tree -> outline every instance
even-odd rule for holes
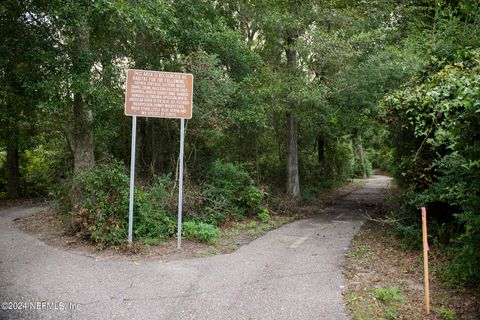
[[[7,189],[9,198],[18,198],[21,194],[20,158],[23,151],[35,144],[35,136],[38,131],[37,106],[44,92],[39,91],[37,85],[44,73],[42,59],[47,53],[52,41],[48,28],[43,25],[42,21],[44,17],[35,15],[26,9],[23,3],[10,1],[3,4],[0,8],[0,26],[2,41],[0,49],[0,85],[2,89],[0,93],[1,118],[0,140],[7,145]],[[19,41],[19,39],[28,39],[28,41]]]
[[[479,230],[480,220],[479,212],[480,208],[479,196],[480,174],[479,176],[480,160],[480,112],[479,93],[480,79],[478,75],[480,68],[480,50],[468,50],[457,57],[458,62],[446,65],[443,69],[419,83],[394,92],[385,98],[384,104],[388,111],[388,119],[392,129],[392,135],[396,138],[397,154],[399,165],[398,179],[406,185],[410,193],[409,202],[416,206],[432,206],[437,202],[443,205],[430,211],[432,217],[440,221],[449,221],[448,213],[452,211],[456,223],[463,227],[450,236],[455,239],[454,263],[450,267],[458,281],[470,281],[474,285],[480,283],[480,278],[475,270],[480,260],[479,252],[480,236]]]
[[[300,180],[298,162],[298,125],[297,114],[298,102],[291,98],[294,96],[292,91],[297,77],[304,78],[299,69],[298,62],[298,39],[309,27],[313,22],[318,9],[318,6],[311,2],[306,3],[302,1],[290,1],[283,3],[269,2],[265,7],[265,16],[260,23],[262,27],[260,35],[264,43],[262,55],[269,55],[268,61],[274,70],[278,70],[289,87],[281,100],[285,101],[286,146],[286,158],[287,162],[286,167],[286,192],[288,196],[297,199],[300,197]],[[282,56],[286,59],[283,61]]]

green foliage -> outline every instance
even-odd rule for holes
[[[31,150],[27,150],[21,155],[20,169],[23,194],[28,195],[47,195],[53,191],[53,187],[55,184],[54,179],[56,176],[55,171],[57,164],[59,154],[41,147]]]
[[[119,245],[126,237],[128,206],[128,177],[122,164],[116,162],[109,164],[100,164],[90,170],[82,172],[76,175],[64,185],[60,188],[60,205],[64,213],[72,212],[74,231],[80,233],[84,237],[90,239],[95,243],[101,247],[108,245]],[[71,197],[76,197],[76,207],[71,207]]]
[[[134,234],[137,239],[146,243],[153,244],[157,244],[166,240],[174,235],[176,230],[177,224],[176,220],[166,211],[166,204],[169,196],[167,189],[170,185],[172,181],[167,175],[163,177],[157,177],[155,183],[145,191],[136,188],[135,198],[134,219]]]
[[[469,50],[461,53],[458,57],[459,62],[448,65],[419,85],[414,85],[389,95],[385,101],[390,116],[399,162],[397,176],[403,184],[409,188],[407,200],[410,208],[414,210],[421,206],[426,206],[431,217],[439,221],[432,224],[439,227],[432,229],[437,232],[433,234],[437,239],[446,238],[444,242],[450,243],[453,256],[452,264],[447,268],[446,273],[452,280],[473,285],[480,283],[480,278],[477,271],[480,260],[480,233],[478,228],[480,219],[480,176],[479,172],[480,164],[480,134],[480,79],[478,75],[480,70],[480,50]],[[449,224],[442,227],[442,221]]]
[[[391,308],[390,308],[385,311],[385,318],[389,320],[394,320],[399,318],[397,311]]]
[[[320,4],[314,1],[303,3],[245,2],[233,1],[217,2],[183,0],[179,1],[145,1],[137,2],[101,1],[92,6],[82,3],[9,2],[0,13],[5,48],[0,61],[4,71],[0,101],[5,108],[0,119],[2,143],[10,135],[21,150],[34,150],[38,138],[59,140],[61,159],[66,159],[64,167],[70,170],[76,148],[78,128],[93,133],[96,159],[112,157],[127,163],[129,122],[123,115],[122,108],[124,74],[127,67],[193,73],[195,115],[189,123],[186,150],[192,155],[189,171],[193,182],[200,185],[204,179],[202,172],[210,171],[213,159],[251,164],[249,171],[258,183],[279,187],[285,184],[285,145],[286,131],[284,111],[289,110],[299,119],[299,162],[303,164],[302,179],[312,195],[320,189],[308,181],[311,167],[321,183],[335,184],[352,176],[351,155],[346,149],[352,128],[361,128],[367,114],[381,95],[397,80],[392,74],[410,74],[410,67],[416,63],[406,58],[403,64],[396,63],[401,51],[390,48],[368,59],[372,46],[380,50],[390,36],[399,33],[396,29],[383,27],[393,6],[380,0],[366,17],[363,5],[338,3]],[[174,154],[177,149],[177,124],[169,120],[139,119],[139,177],[149,182],[156,173],[173,172],[177,169]],[[317,136],[325,133],[332,142],[329,151],[329,163],[316,165],[316,160],[310,154]],[[255,188],[245,191],[242,207],[248,207],[263,196]],[[214,197],[210,209],[212,216],[224,206],[223,200]],[[298,58],[292,70],[287,65],[285,50],[295,53]],[[91,120],[82,121],[74,111],[80,104]],[[7,134],[12,128],[18,128],[18,135]],[[372,71],[384,66],[381,72]],[[374,87],[376,92],[366,90]]]
[[[0,49],[0,88],[0,141],[1,149],[13,155],[23,155],[26,150],[34,153],[41,143],[39,138],[46,127],[44,122],[38,111],[38,106],[46,96],[44,90],[38,90],[38,84],[51,71],[44,67],[45,58],[53,52],[53,40],[48,33],[49,27],[34,22],[24,9],[25,4],[11,1],[1,3],[0,12],[0,35],[2,42]],[[37,186],[35,180],[29,180],[35,175],[48,180],[53,178],[49,169],[42,173],[32,168],[19,172],[19,163],[15,160],[17,156],[7,157],[10,161],[7,166],[10,175],[5,175],[14,179],[7,179],[6,183],[11,184],[12,190],[17,189],[10,196],[17,197],[21,191],[27,195],[45,195],[49,183],[45,181],[39,181]],[[39,3],[35,2],[30,5],[35,8],[42,7]],[[30,174],[30,177],[21,177],[22,173]],[[28,165],[28,160],[22,165]],[[16,181],[19,175],[21,181]]]
[[[465,211],[457,215],[457,217],[461,224],[465,226],[465,231],[455,238],[450,250],[454,257],[451,264],[447,265],[442,274],[451,284],[467,284],[475,287],[480,282],[480,278],[478,270],[478,266],[480,265],[480,216],[477,211],[473,212]]]
[[[406,248],[421,248],[422,239],[421,226],[421,222],[412,218],[412,220],[402,221],[396,221],[394,224],[396,234],[400,236],[402,240],[402,245]]]
[[[392,172],[394,165],[394,157],[393,150],[388,148],[379,148],[377,149],[368,149],[367,153],[369,161],[371,161],[371,168],[378,169],[382,170],[383,172],[390,173]]]
[[[378,288],[374,290],[376,297],[385,304],[386,309],[384,311],[384,317],[391,320],[398,319],[398,315],[397,311],[398,305],[402,303],[405,298],[396,287],[391,287],[387,288]]]
[[[217,243],[221,235],[221,231],[213,225],[207,223],[191,221],[182,223],[182,232],[185,237],[189,239],[196,240],[210,244],[214,244]]]
[[[29,194],[46,194],[58,179],[70,175],[78,148],[92,143],[88,151],[98,159],[116,159],[109,164],[100,163],[90,171],[75,173],[57,195],[64,212],[73,212],[75,230],[101,245],[117,244],[125,239],[128,198],[128,178],[121,162],[129,162],[130,120],[123,115],[122,107],[125,69],[132,68],[194,73],[194,116],[188,123],[186,146],[188,187],[192,192],[186,217],[217,226],[229,220],[256,216],[263,221],[269,218],[263,203],[266,193],[261,189],[279,190],[285,186],[287,155],[287,135],[298,140],[299,170],[302,195],[307,200],[362,173],[356,150],[361,138],[365,149],[367,172],[371,166],[393,172],[408,192],[404,216],[397,228],[413,243],[418,243],[418,206],[440,202],[450,209],[448,219],[430,223],[436,244],[450,245],[454,257],[452,266],[444,271],[446,275],[475,284],[480,283],[476,268],[479,264],[479,149],[479,52],[480,42],[478,0],[401,2],[379,0],[366,7],[362,2],[347,2],[203,1],[145,1],[52,2],[28,1],[6,1],[0,9],[0,33],[3,39],[0,54],[0,139],[2,156],[7,149],[19,152],[22,188]],[[174,173],[177,167],[178,121],[141,118],[138,123],[138,180],[147,183],[159,173]],[[169,193],[170,179],[162,178],[149,187],[136,189],[134,236],[144,242],[156,243],[174,235],[175,215],[168,210],[173,194]],[[287,129],[285,117],[286,110],[298,120],[298,128]],[[286,211],[295,212],[294,203],[277,201]],[[385,115],[390,121],[386,126],[375,122]],[[7,175],[1,174],[0,185],[5,189]],[[384,104],[377,103],[386,95]]]
[[[40,144],[34,148],[27,149],[20,153],[19,158],[20,184],[21,194],[28,197],[47,197],[55,192],[56,181],[59,176],[63,176],[68,169],[63,166],[63,152],[56,146],[52,146]],[[7,186],[7,169],[6,152],[0,152],[0,190],[6,190]]]
[[[363,173],[363,171],[360,159],[357,156],[354,161],[353,174],[354,177],[361,178]],[[372,172],[372,164],[368,158],[366,156],[364,160],[365,162],[365,169],[367,177],[371,176]]]
[[[347,135],[339,139],[326,140],[324,154],[324,159],[319,163],[317,153],[310,154],[310,158],[300,162],[300,177],[303,185],[302,194],[302,199],[307,202],[315,198],[321,193],[336,187],[340,186],[353,178],[354,174],[355,165],[357,161],[353,149],[353,143]]]
[[[217,160],[212,165],[208,177],[208,181],[204,187],[203,195],[206,200],[203,207],[204,217],[207,221],[217,225],[232,219],[242,220],[247,216],[254,215],[262,209],[261,203],[266,193],[256,186],[246,170],[240,164],[227,163]]]
[[[73,212],[74,231],[91,240],[100,247],[119,244],[126,240],[126,230],[128,223],[128,201],[129,197],[128,178],[125,168],[120,162],[100,163],[92,169],[74,176],[72,180],[64,184],[58,193],[59,205],[63,212]],[[202,197],[207,199],[199,209],[206,214],[196,218],[219,224],[231,219],[241,219],[248,215],[258,214],[259,218],[268,221],[269,217],[268,212],[261,204],[265,193],[256,187],[246,171],[239,165],[224,163],[216,161],[209,175],[209,183],[205,187]],[[157,244],[175,235],[176,225],[175,216],[167,210],[167,205],[170,201],[171,194],[167,191],[173,181],[167,176],[156,178],[155,182],[148,188],[136,188],[134,212],[134,236],[136,240],[149,244]],[[184,225],[184,232],[186,237],[209,243],[215,243],[220,238],[220,230],[213,225],[203,222],[187,221]],[[74,194],[79,207],[71,207],[71,198]]]
[[[378,299],[387,304],[390,304],[396,302],[403,302],[404,298],[404,297],[399,291],[396,287],[391,287],[387,288],[379,288],[375,290]]]
[[[442,317],[443,320],[454,320],[455,318],[455,312],[452,310],[448,308],[443,305],[439,308],[439,310],[438,311]]]
[[[262,208],[258,214],[258,219],[259,217],[260,221],[264,222],[264,223],[269,221],[270,220],[270,216],[267,208]]]
[[[81,172],[65,183],[58,191],[59,206],[64,214],[72,213],[74,231],[91,240],[100,247],[116,245],[126,241],[128,223],[129,179],[123,164],[114,161],[109,163],[100,163],[90,170]],[[176,229],[176,222],[174,217],[168,213],[165,207],[169,196],[166,189],[170,185],[171,181],[169,177],[159,177],[152,186],[144,190],[136,187],[134,213],[134,226],[133,231],[135,239],[148,244],[157,244],[173,236]],[[71,207],[71,196],[75,196],[78,207]]]
[[[354,157],[352,142],[345,137],[334,142],[327,146],[325,163],[323,171],[325,176],[328,180],[334,180],[335,178],[339,181],[344,181],[353,177],[354,171],[355,155]]]

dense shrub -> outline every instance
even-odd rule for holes
[[[56,166],[56,158],[60,157],[58,153],[53,152],[40,147],[34,149],[25,151],[21,156],[21,161],[20,165],[22,190],[25,195],[31,195],[36,196],[43,195],[47,195],[51,192],[55,175],[53,171]]]
[[[233,219],[241,220],[248,216],[255,215],[262,210],[262,200],[266,193],[256,186],[247,171],[241,165],[232,163],[226,163],[216,160],[212,165],[208,175],[208,182],[204,185],[203,196],[205,200],[201,209],[202,212],[201,217],[206,221],[218,225],[223,223],[228,220]]]
[[[480,50],[470,50],[460,54],[458,58],[459,62],[445,67],[419,85],[415,85],[393,93],[384,101],[388,109],[393,136],[391,140],[396,143],[397,177],[407,190],[407,201],[411,210],[416,210],[422,206],[426,206],[431,219],[430,224],[436,241],[448,246],[453,257],[451,264],[444,270],[444,274],[451,280],[475,286],[480,284],[480,149],[480,71]]]
[[[220,239],[221,232],[218,228],[210,224],[201,222],[188,221],[182,224],[182,233],[187,239],[196,240],[201,242],[205,242],[210,244],[214,244]]]
[[[319,162],[317,153],[310,155],[311,159],[305,160],[300,159],[299,164],[302,198],[306,201],[313,199],[320,193],[344,183],[352,178],[354,173],[354,167],[355,159],[351,140],[346,136],[339,139],[327,141],[325,145],[324,158]]]
[[[268,222],[270,220],[270,216],[268,210],[266,208],[262,209],[258,214],[258,218],[260,219],[260,221],[264,222]]]
[[[102,163],[89,170],[75,176],[61,187],[58,193],[59,206],[64,213],[73,212],[73,230],[86,238],[91,240],[99,246],[118,245],[127,239],[129,191],[129,179],[124,165],[118,162],[108,163]],[[166,190],[171,180],[167,177],[156,178],[155,184],[144,190],[136,187],[135,198],[133,231],[136,240],[151,244],[158,243],[174,235],[176,227],[175,217],[169,214],[165,208],[166,199],[168,195]],[[73,209],[70,205],[71,191],[75,194],[78,207]]]
[[[136,238],[148,244],[156,244],[165,240],[173,236],[177,227],[177,223],[175,217],[167,212],[166,205],[168,196],[167,188],[171,185],[171,179],[165,176],[163,177],[157,177],[155,183],[145,191],[138,189],[135,194],[134,227],[134,233]]]
[[[54,182],[57,175],[57,170],[58,162],[61,157],[60,153],[49,150],[41,146],[40,146],[33,149],[20,152],[19,166],[20,174],[20,184],[21,194],[24,196],[48,196],[53,190]],[[6,152],[0,152],[0,192],[7,192],[7,171]]]
[[[91,240],[100,246],[120,244],[126,238],[128,207],[128,192],[129,180],[123,165],[117,162],[109,164],[99,164],[90,170],[86,170],[74,176],[71,180],[67,181],[60,191],[61,208],[68,212],[72,212],[73,225],[74,231],[79,233],[84,237]],[[77,207],[73,208],[70,204],[73,195],[76,199]]]
[[[359,158],[355,158],[353,170],[354,177],[360,178],[363,177],[363,170],[360,159]],[[365,160],[365,170],[367,177],[371,176],[372,172],[372,164],[368,158],[369,157],[365,157],[364,162]]]
[[[327,145],[326,152],[326,157],[324,167],[324,172],[325,176],[328,180],[337,181],[345,181],[352,178],[354,173],[354,165],[355,159],[353,151],[352,141],[346,137],[345,137],[338,140]]]
[[[394,165],[394,159],[393,150],[385,147],[384,148],[374,149],[369,149],[367,152],[368,157],[371,161],[371,169],[378,169],[382,171],[387,173],[391,173]]]
[[[64,213],[73,212],[73,231],[92,241],[101,247],[111,245],[117,245],[127,239],[129,191],[129,180],[126,169],[123,164],[117,162],[97,164],[94,168],[76,175],[62,186],[57,194],[59,206]],[[186,219],[184,233],[187,237],[210,243],[215,243],[220,235],[219,230],[213,225],[219,225],[230,219],[243,219],[247,216],[257,215],[263,219],[269,220],[268,211],[261,204],[266,193],[256,186],[246,170],[241,165],[216,161],[208,174],[208,180],[202,187],[200,192],[192,194],[196,208],[188,208],[198,210],[195,214],[190,213],[185,216]],[[150,187],[136,188],[135,194],[133,231],[135,239],[148,244],[157,244],[175,235],[177,226],[176,207],[168,210],[168,203],[176,203],[176,195],[168,192],[172,184],[171,177],[158,177]],[[76,199],[77,207],[71,208],[72,194]]]

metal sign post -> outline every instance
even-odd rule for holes
[[[133,233],[134,182],[135,172],[136,116],[147,117],[166,118],[181,119],[180,142],[178,212],[177,248],[180,249],[181,245],[182,220],[183,188],[184,146],[184,120],[192,118],[193,96],[193,75],[186,73],[163,72],[157,71],[128,69],[127,76],[125,96],[125,115],[132,116],[132,144],[131,157],[130,180],[129,222],[128,231],[128,242],[132,243]]]
[[[181,248],[182,225],[182,220],[183,198],[183,178],[184,156],[184,119],[181,119],[180,124],[181,122],[180,135],[180,145],[179,168],[179,181],[178,204],[178,217],[177,238],[177,249]]]
[[[135,171],[136,149],[136,123],[137,117],[133,115],[132,120],[132,134],[131,151],[131,155],[130,178],[130,190],[129,211],[129,215],[128,238],[128,242],[132,244],[133,222],[133,215],[134,193],[134,185]]]

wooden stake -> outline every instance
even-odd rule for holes
[[[429,282],[428,259],[428,253],[429,249],[427,237],[427,227],[426,212],[426,208],[422,206],[421,210],[422,214],[422,227],[423,249],[424,271],[425,305],[425,309],[427,316],[430,312],[430,303]]]

